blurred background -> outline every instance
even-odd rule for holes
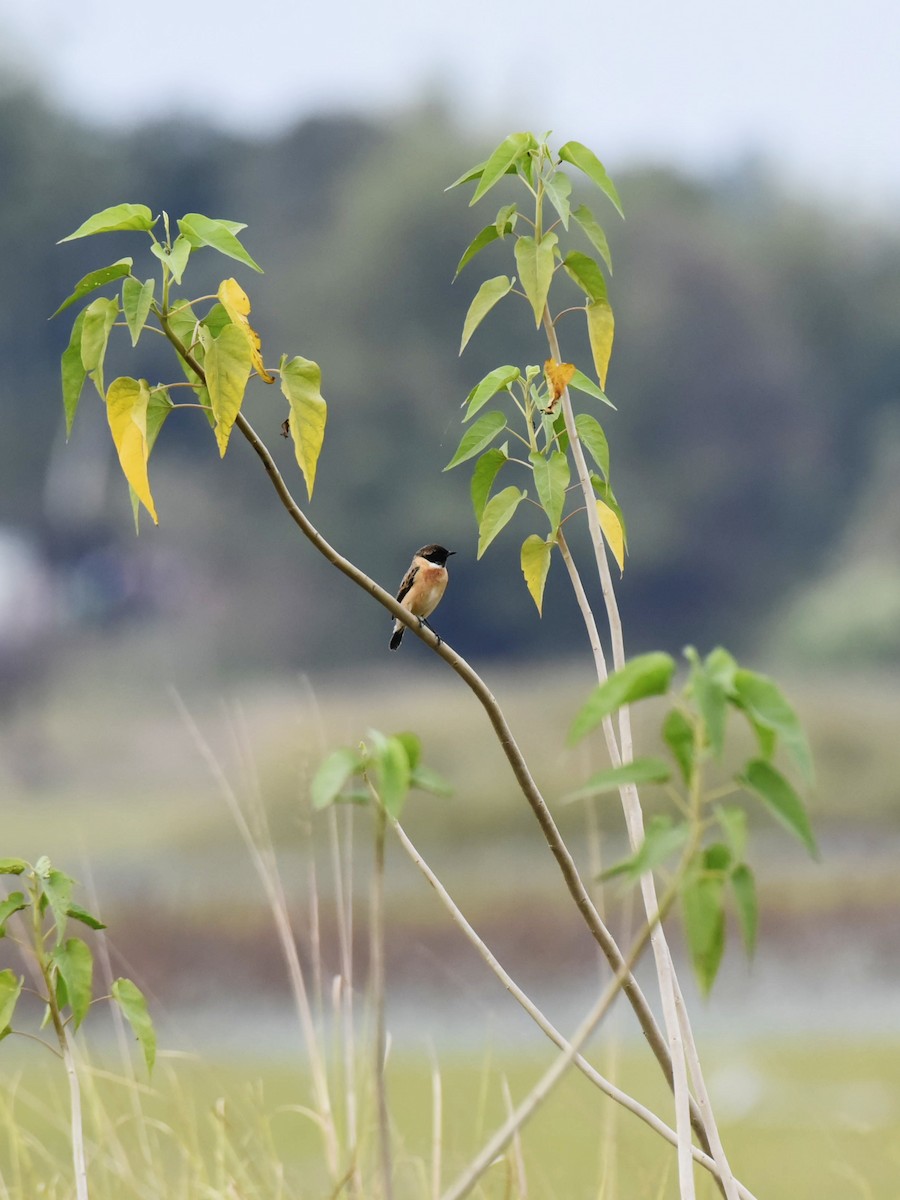
[[[441,474],[460,437],[459,408],[470,388],[495,364],[543,362],[541,341],[512,304],[492,314],[459,359],[461,319],[481,278],[510,270],[498,245],[451,282],[461,252],[494,211],[468,209],[466,189],[443,189],[510,131],[530,128],[591,145],[619,185],[627,220],[585,193],[610,237],[617,333],[606,390],[618,409],[599,412],[611,444],[613,485],[628,522],[630,557],[618,591],[630,652],[725,644],[750,665],[777,675],[807,721],[820,767],[812,805],[825,854],[816,868],[760,823],[763,948],[750,974],[735,950],[701,1023],[737,1038],[735,1028],[807,1030],[813,1008],[827,1032],[896,1034],[900,685],[900,150],[897,138],[899,9],[887,0],[815,6],[763,0],[745,12],[707,0],[610,7],[574,0],[557,19],[535,3],[364,6],[202,5],[165,23],[141,6],[0,0],[0,770],[6,854],[50,854],[93,887],[140,982],[181,1015],[243,954],[276,1002],[283,979],[251,869],[172,694],[181,695],[230,778],[264,796],[284,852],[304,855],[308,828],[297,812],[323,750],[380,728],[415,728],[458,796],[417,807],[409,823],[536,984],[591,959],[590,947],[560,939],[553,915],[560,891],[471,698],[415,643],[387,661],[388,620],[298,538],[251,451],[236,439],[221,462],[204,423],[180,413],[168,421],[150,462],[160,528],[144,518],[138,538],[98,398],[85,390],[73,438],[66,444],[58,366],[75,310],[47,320],[83,273],[145,247],[138,234],[55,245],[93,212],[121,201],[247,222],[243,240],[265,277],[204,251],[186,278],[196,294],[233,272],[249,293],[268,361],[298,353],[320,362],[330,419],[310,516],[332,543],[387,587],[395,587],[415,546],[435,539],[458,551],[437,628],[495,687],[553,802],[593,764],[560,748],[569,719],[592,682],[580,621],[557,561],[539,621],[517,567],[524,512],[478,564],[467,467]],[[409,997],[447,971],[476,1006],[504,1005],[433,948],[439,915],[397,938],[395,964]],[[300,496],[277,390],[252,384],[247,411]],[[109,352],[107,372],[170,379],[173,365],[149,344],[133,356],[125,338]],[[421,884],[398,863],[394,884],[399,909]],[[614,854],[622,843],[614,807],[597,816]],[[900,1121],[896,1088],[871,1120]],[[563,354],[578,361],[586,348],[563,326]],[[562,814],[577,842],[584,814]],[[289,884],[299,904],[307,885],[302,871]],[[528,895],[516,888],[531,860]]]

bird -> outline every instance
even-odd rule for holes
[[[429,544],[417,550],[399,588],[396,598],[407,611],[419,618],[420,625],[428,625],[427,617],[434,611],[444,594],[448,580],[446,565],[447,559],[456,552],[437,544]],[[391,650],[396,650],[400,645],[406,626],[396,618],[389,646]]]

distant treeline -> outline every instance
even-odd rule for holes
[[[150,463],[162,525],[134,537],[127,491],[112,464],[100,403],[85,392],[95,416],[65,449],[57,368],[70,323],[46,320],[82,274],[126,254],[144,253],[144,237],[127,234],[57,246],[88,214],[115,202],[140,202],[175,216],[190,210],[247,222],[243,241],[266,275],[233,268],[250,295],[268,359],[297,352],[321,362],[329,422],[312,512],[326,536],[389,587],[396,583],[416,545],[437,540],[458,550],[438,629],[467,655],[544,655],[580,646],[579,620],[558,562],[552,569],[541,623],[519,576],[518,547],[527,532],[525,511],[477,565],[466,469],[441,474],[459,438],[460,405],[472,385],[496,364],[542,362],[541,340],[509,305],[488,318],[461,359],[457,355],[462,317],[481,278],[512,269],[498,243],[451,282],[461,251],[492,214],[468,209],[465,189],[445,193],[446,185],[489,148],[431,107],[390,123],[337,115],[306,121],[277,139],[246,141],[179,121],[116,134],[85,128],[23,91],[0,97],[0,522],[33,536],[57,574],[70,622],[169,621],[172,635],[227,669],[339,663],[385,655],[389,623],[298,539],[251,454],[236,439],[222,464],[193,420],[170,419]],[[651,167],[617,177],[628,220],[603,213],[616,271],[610,289],[618,327],[607,389],[619,411],[597,411],[611,443],[613,485],[627,520],[630,552],[620,594],[632,650],[727,643],[738,652],[760,653],[765,645],[858,662],[900,655],[900,622],[884,622],[891,603],[900,611],[898,495],[889,447],[900,447],[900,237],[897,229],[863,225],[852,206],[829,210],[792,198],[756,164],[709,183]],[[255,388],[251,418],[293,476],[290,450],[277,435],[284,415],[276,388]],[[177,374],[164,351],[136,362],[124,340],[106,370],[168,380]],[[564,356],[589,361],[578,321],[561,327]],[[861,618],[852,597],[866,598],[875,571],[883,605]],[[233,269],[210,253],[204,288]]]

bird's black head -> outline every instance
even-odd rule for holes
[[[455,553],[437,544],[430,544],[421,548],[416,552],[416,556],[424,559],[429,562],[442,567],[445,565],[448,558]]]

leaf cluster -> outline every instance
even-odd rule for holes
[[[819,854],[806,807],[797,789],[773,761],[779,749],[785,752],[805,784],[812,784],[812,762],[809,747],[797,714],[778,686],[769,677],[739,666],[733,657],[719,646],[702,659],[692,646],[684,652],[689,666],[685,683],[662,719],[661,736],[671,760],[655,757],[639,758],[595,774],[567,799],[582,800],[647,783],[667,786],[676,815],[660,814],[648,821],[642,842],[633,854],[604,873],[606,878],[620,877],[632,885],[647,871],[659,870],[679,855],[675,873],[685,929],[697,978],[703,991],[711,989],[724,953],[726,930],[726,901],[730,892],[748,954],[755,948],[758,914],[754,873],[745,858],[747,839],[747,809],[731,800],[736,795],[758,803],[815,857]],[[633,659],[594,690],[572,721],[569,740],[573,745],[623,707],[647,697],[671,694],[676,665],[672,656],[656,651]],[[756,753],[734,772],[729,786],[706,792],[702,778],[708,763],[723,761],[729,712],[737,715],[748,725],[756,740]]]
[[[0,938],[8,935],[8,921],[16,914],[23,914],[18,927],[27,931],[25,939],[36,959],[46,991],[44,997],[46,1011],[43,1024],[52,1023],[59,1039],[64,1038],[66,1025],[79,1028],[94,1001],[93,953],[87,942],[78,936],[67,936],[69,920],[73,920],[95,931],[106,929],[105,925],[72,899],[77,882],[43,856],[33,865],[19,858],[0,859],[0,875],[19,877],[23,889],[11,891],[0,904]],[[148,1070],[152,1072],[156,1051],[156,1036],[144,996],[131,979],[119,978],[113,982],[110,994],[129,1023],[140,1045]],[[8,968],[0,972],[0,1040],[14,1032],[12,1023],[25,980]]]
[[[370,730],[365,741],[355,747],[339,748],[327,757],[320,766],[311,784],[311,797],[314,810],[322,810],[335,803],[352,803],[366,805],[376,801],[392,819],[399,819],[410,790],[418,790],[441,796],[449,796],[451,789],[440,775],[421,761],[421,743],[416,735],[408,732],[386,735],[376,730]]]
[[[90,379],[106,406],[107,418],[123,474],[129,484],[136,527],[141,504],[157,524],[158,518],[148,476],[149,457],[164,424],[174,408],[200,408],[212,428],[220,455],[224,457],[252,374],[271,385],[279,374],[296,456],[311,499],[327,416],[327,406],[321,394],[321,373],[315,361],[283,355],[276,372],[266,368],[259,335],[250,323],[251,300],[234,278],[223,279],[214,296],[175,298],[194,252],[208,247],[256,271],[262,271],[238,239],[244,224],[190,212],[178,220],[174,238],[166,212],[155,218],[144,204],[117,204],[91,216],[62,242],[103,234],[139,231],[148,235],[160,275],[142,280],[134,273],[134,260],[128,256],[83,277],[53,315],[57,315],[98,290],[115,283],[119,291],[112,297],[96,297],[78,313],[60,364],[67,433],[71,433],[85,383]],[[152,385],[145,379],[122,376],[105,385],[104,366],[111,334],[116,325],[127,329],[133,349],[147,330],[165,336],[176,351],[183,380]],[[171,397],[176,388],[192,392],[192,401],[177,404]],[[161,239],[154,231],[162,224]]]
[[[555,278],[568,278],[583,296],[579,311],[584,311],[596,381],[573,364],[547,359],[543,368],[506,365],[493,369],[474,386],[464,402],[464,424],[472,421],[445,470],[477,458],[471,485],[472,502],[479,531],[479,559],[525,500],[543,510],[550,526],[546,533],[530,533],[521,545],[520,562],[526,585],[540,614],[554,546],[559,545],[571,483],[570,438],[576,437],[598,470],[594,478],[597,515],[617,564],[623,571],[626,542],[624,518],[609,483],[609,448],[605,431],[593,413],[578,413],[568,427],[561,402],[571,389],[614,408],[603,390],[613,341],[614,321],[604,272],[613,273],[606,234],[587,205],[571,208],[572,181],[564,168],[574,167],[596,185],[621,214],[619,195],[599,159],[583,144],[569,141],[554,154],[547,141],[524,133],[509,135],[486,160],[464,173],[451,187],[476,182],[471,204],[478,202],[505,176],[514,175],[530,197],[532,216],[515,204],[507,204],[470,242],[458,264],[457,275],[481,250],[495,241],[511,238],[518,276],[499,276],[483,281],[470,305],[463,325],[461,352],[488,313],[511,292],[525,297],[538,325],[557,326],[548,306]],[[498,475],[507,463],[516,463],[530,473],[533,491],[512,485],[491,494]],[[574,223],[599,259],[562,244]],[[510,438],[523,448],[511,450]]]

